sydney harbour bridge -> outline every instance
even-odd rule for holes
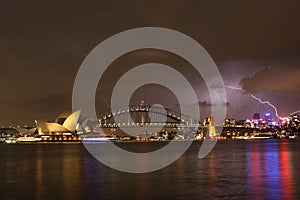
[[[119,129],[128,130],[126,129],[140,128],[141,132],[140,134],[155,134],[155,130],[167,132],[174,132],[178,133],[183,138],[190,138],[195,136],[199,131],[203,132],[207,132],[211,137],[215,136],[214,124],[212,120],[206,121],[206,123],[201,123],[200,121],[176,111],[166,108],[157,106],[153,106],[140,104],[121,108],[101,113],[97,115],[98,120],[97,127],[102,129],[112,133]]]
[[[161,126],[173,128],[182,127],[187,127],[194,128],[199,127],[200,121],[195,120],[188,116],[181,114],[178,112],[166,108],[151,106],[146,106],[142,105],[136,106],[126,107],[111,111],[102,113],[98,117],[100,127],[104,128],[123,127],[133,127],[137,126],[144,127],[150,127]]]

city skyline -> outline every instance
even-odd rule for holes
[[[203,46],[215,61],[221,73],[225,85],[241,89],[234,89],[226,88],[227,100],[227,114],[228,118],[243,119],[251,117],[255,112],[276,114],[271,106],[259,102],[252,95],[259,98],[263,101],[268,101],[278,109],[278,115],[286,116],[300,109],[299,101],[300,75],[300,28],[298,24],[300,15],[297,11],[299,2],[289,1],[282,2],[278,1],[221,2],[203,1],[177,2],[167,1],[147,4],[134,1],[118,2],[118,7],[112,2],[93,2],[82,4],[74,2],[70,6],[67,2],[42,5],[33,1],[20,2],[17,7],[11,2],[4,2],[0,9],[0,22],[2,26],[0,34],[1,99],[0,110],[0,126],[19,125],[33,125],[35,119],[54,119],[59,113],[72,109],[72,89],[77,71],[87,54],[98,44],[112,35],[129,29],[148,26],[163,27],[179,31],[193,38]],[[194,76],[189,63],[169,53],[156,50],[147,49],[129,53],[121,57],[112,64],[105,78],[101,80],[105,87],[99,89],[95,100],[98,113],[107,110],[112,87],[124,72],[137,65],[149,62],[163,63],[173,67],[188,77],[197,92],[200,107],[203,117],[209,116],[209,110],[211,106],[206,86],[200,76]],[[153,85],[139,89],[133,98],[132,102],[139,102],[140,98],[150,103],[156,103],[159,99],[152,99],[150,95],[160,90],[165,96],[162,103],[171,106],[176,105],[177,101],[173,99],[173,94],[163,88]]]

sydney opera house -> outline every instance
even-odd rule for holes
[[[59,115],[54,122],[49,122],[41,120],[37,120],[35,121],[37,130],[39,135],[44,135],[57,134],[72,134],[76,133],[79,125],[78,122],[81,110],[73,112],[65,112]]]

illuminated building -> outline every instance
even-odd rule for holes
[[[236,121],[237,120],[233,119],[226,118],[224,121],[224,126],[227,127],[235,127],[236,123]]]
[[[270,113],[265,113],[265,124],[269,127],[273,127],[278,125],[278,123],[272,118],[272,114]]]
[[[300,123],[299,116],[296,114],[295,114],[290,117],[291,119],[291,126],[294,128],[300,128],[299,125],[300,127]]]
[[[260,114],[258,113],[254,113],[253,118],[251,119],[256,120],[260,120]]]
[[[271,113],[265,113],[265,119],[266,123],[272,122],[272,117]]]
[[[284,128],[287,128],[288,127],[290,123],[290,119],[287,117],[281,117],[279,120],[280,125]]]
[[[80,114],[80,111],[78,111],[71,113],[72,112],[67,112],[63,113],[57,117],[57,119],[53,122],[48,122],[40,120],[36,121],[36,126],[38,130],[39,135],[47,134],[52,133],[76,133],[77,125]]]

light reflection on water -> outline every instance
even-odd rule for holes
[[[237,199],[299,199],[300,193],[298,189],[300,182],[300,140],[258,140],[256,141],[220,141],[209,155],[203,159],[198,159],[198,153],[201,143],[197,142],[179,159],[174,163],[163,169],[155,172],[142,174],[130,174],[117,171],[101,164],[90,155],[81,144],[42,144],[14,145],[0,144],[1,157],[0,168],[0,199],[153,199],[157,198],[166,199],[214,199],[218,198]],[[159,147],[159,143],[137,143],[128,145],[132,150],[152,148],[154,144]]]
[[[287,141],[280,142],[276,141],[267,141],[263,142],[259,141],[252,142],[250,143],[248,143],[247,162],[247,172],[251,175],[248,179],[248,183],[250,192],[252,196],[259,197],[265,197],[271,199],[292,199],[294,192],[292,174],[293,174],[292,169],[291,154],[299,155],[298,147],[294,153],[288,147],[292,144]],[[295,161],[296,165],[294,166],[299,168],[299,164],[295,157]]]

